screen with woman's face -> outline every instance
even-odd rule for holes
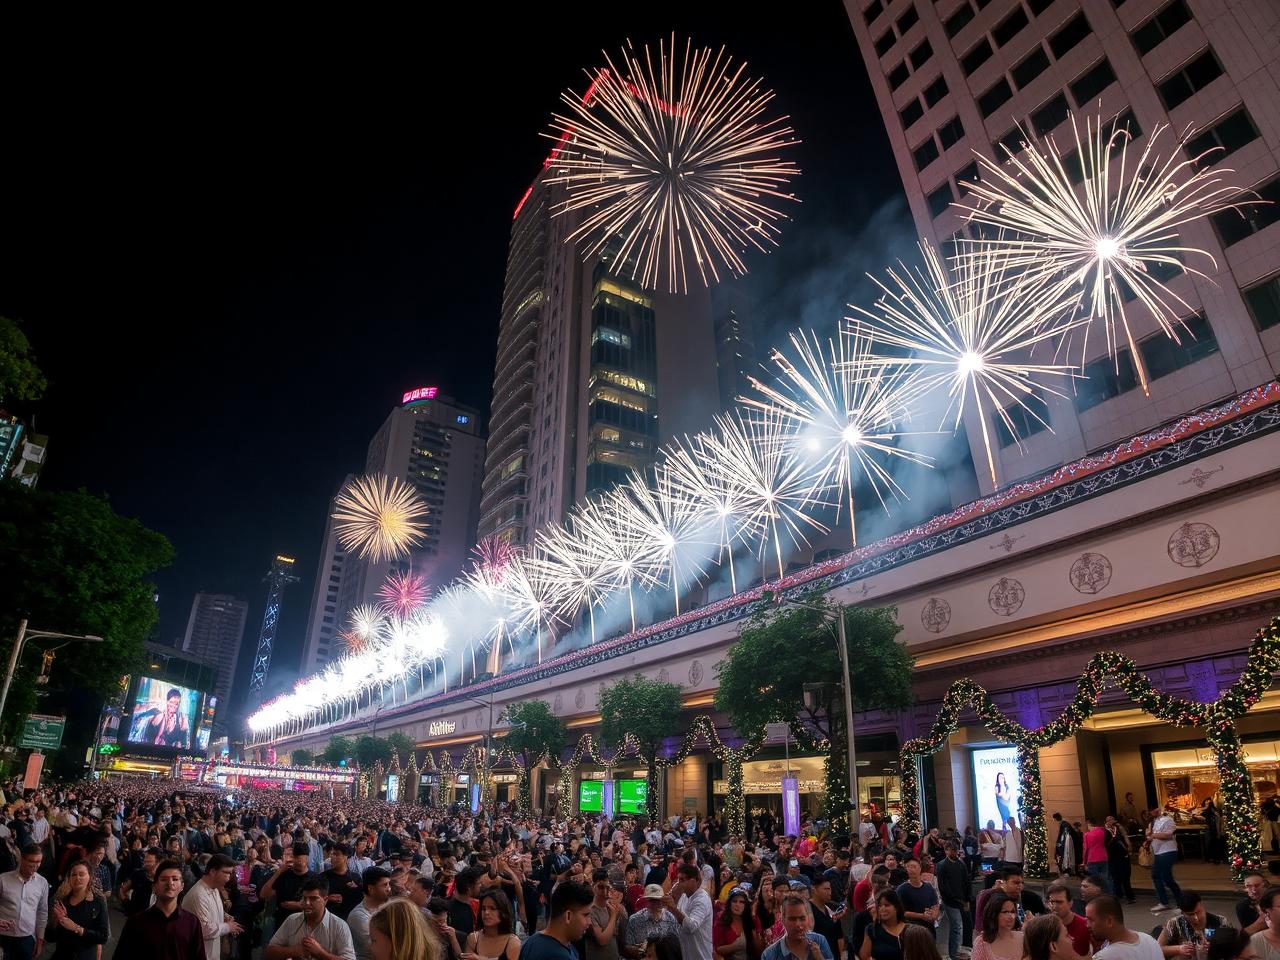
[[[185,750],[191,749],[198,705],[201,694],[195,690],[150,677],[140,677],[133,710],[130,718],[127,742]]]
[[[1021,825],[1018,807],[1019,793],[1019,768],[1016,748],[1011,746],[971,750],[971,767],[977,806],[977,820],[979,827],[984,827],[989,820],[994,822],[997,828],[1001,828],[1010,815],[1014,816]]]

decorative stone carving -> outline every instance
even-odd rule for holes
[[[1097,594],[1107,587],[1113,575],[1113,567],[1108,558],[1100,553],[1086,552],[1076,559],[1070,568],[1069,579],[1074,589],[1081,594]]]
[[[990,589],[988,600],[990,608],[998,615],[1007,617],[1012,615],[1020,609],[1025,600],[1025,589],[1018,579],[1001,577]]]
[[[949,602],[943,599],[934,597],[930,599],[925,605],[921,613],[921,622],[926,630],[932,633],[941,633],[948,627],[951,620],[952,611]]]
[[[1202,567],[1215,557],[1220,547],[1220,535],[1210,524],[1198,522],[1187,522],[1178,527],[1169,538],[1167,549],[1169,557],[1174,563],[1184,567],[1195,568]]]
[[[699,660],[694,660],[689,669],[688,674],[688,678],[689,686],[696,688],[702,683],[704,676],[704,670],[703,666]]]

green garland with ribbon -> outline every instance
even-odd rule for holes
[[[997,738],[1017,746],[1020,772],[1019,814],[1024,835],[1025,866],[1032,875],[1047,876],[1049,872],[1038,751],[1071,737],[1093,714],[1107,681],[1114,682],[1140,709],[1176,727],[1202,727],[1215,756],[1221,787],[1230,867],[1236,881],[1262,864],[1252,785],[1235,722],[1265,694],[1280,663],[1280,620],[1279,616],[1260,629],[1249,647],[1246,665],[1237,680],[1212,703],[1185,700],[1156,690],[1132,660],[1111,650],[1094,654],[1078,681],[1077,695],[1054,721],[1031,731],[1003,713],[985,689],[968,677],[955,682],[947,692],[928,735],[908,741],[901,749],[903,819],[923,829],[919,803],[919,759],[939,752],[958,727],[961,709],[972,705],[984,726]]]

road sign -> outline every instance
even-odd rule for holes
[[[61,744],[65,723],[65,717],[33,714],[28,716],[24,722],[23,729],[18,741],[18,747],[51,750],[57,749]]]

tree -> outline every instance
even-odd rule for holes
[[[154,587],[149,581],[152,574],[172,562],[173,548],[165,537],[113,511],[105,498],[84,491],[68,492],[31,489],[12,481],[0,482],[0,583],[4,584],[5,601],[0,606],[0,657],[8,657],[21,618],[29,619],[29,628],[103,637],[102,643],[76,642],[58,655],[48,687],[49,709],[62,709],[56,704],[110,696],[123,674],[134,672],[144,658],[143,642],[157,622]],[[3,720],[3,731],[12,731],[36,703],[34,678],[40,658],[28,650],[20,660]],[[82,727],[68,729],[64,745],[81,756],[94,733],[96,710]]]
[[[523,766],[520,772],[519,795],[520,810],[527,812],[530,807],[530,783],[532,769],[544,753],[558,763],[566,741],[566,732],[563,722],[553,713],[549,704],[545,700],[535,699],[512,704],[504,710],[501,720],[511,726],[505,737],[506,747],[522,758]]]
[[[30,343],[17,323],[0,315],[0,407],[24,406],[40,399],[47,382],[30,353]]]
[[[348,737],[337,735],[332,737],[319,757],[326,762],[335,765],[353,758],[355,754],[355,743]]]
[[[808,596],[805,607],[777,606],[760,611],[747,622],[719,669],[719,685],[714,702],[739,732],[759,731],[769,722],[790,722],[795,738],[813,745],[824,739],[828,741],[826,814],[834,821],[842,824],[849,810],[847,756],[841,670],[833,616],[844,614],[851,676],[851,695],[855,709],[898,713],[912,704],[911,671],[914,659],[896,639],[900,629],[893,608],[842,607],[821,596]],[[806,685],[817,685],[817,697],[805,697]]]
[[[416,745],[413,739],[402,731],[393,731],[384,739],[388,746],[388,755],[393,754],[404,757],[413,752]]]
[[[369,735],[362,735],[354,743],[354,755],[362,769],[370,769],[379,761],[386,763],[390,760],[391,752],[391,747],[387,740]]]
[[[310,766],[317,760],[312,751],[304,748],[300,748],[292,751],[290,755],[290,761],[292,765],[301,767]]]
[[[601,692],[599,705],[602,717],[601,738],[606,745],[617,749],[628,732],[636,739],[647,763],[646,809],[651,821],[656,820],[660,809],[656,776],[658,751],[665,739],[679,732],[682,704],[679,686],[672,683],[649,679],[638,673],[632,678],[619,680]]]

